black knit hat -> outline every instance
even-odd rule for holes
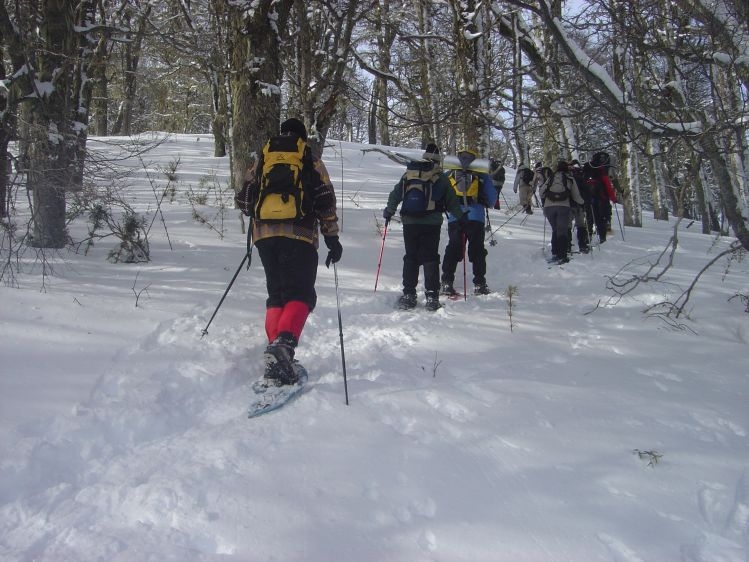
[[[305,126],[299,119],[293,118],[289,118],[281,124],[280,130],[281,134],[290,133],[294,134],[306,141],[307,139],[307,131]]]
[[[433,160],[440,160],[440,151],[438,146],[434,143],[429,143],[426,147],[423,156],[424,159]]]

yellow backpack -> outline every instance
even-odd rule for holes
[[[472,203],[478,201],[479,191],[479,179],[477,175],[461,170],[451,170],[449,173],[449,180],[456,194],[466,203]]]
[[[306,142],[299,137],[282,135],[271,137],[264,147],[262,153],[263,163],[259,185],[259,193],[254,215],[257,219],[266,220],[293,220],[303,217],[305,213],[304,191],[301,176],[305,161]]]

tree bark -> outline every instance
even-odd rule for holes
[[[71,129],[71,106],[75,97],[71,92],[73,69],[72,60],[75,55],[73,4],[65,0],[46,0],[43,5],[42,20],[39,31],[44,50],[37,53],[37,84],[50,84],[51,88],[45,92],[37,88],[37,97],[31,113],[29,154],[28,187],[33,193],[33,229],[31,246],[47,248],[62,248],[67,242],[65,227],[65,190],[74,183],[77,170],[75,165],[76,147],[76,135]]]
[[[137,91],[137,72],[142,52],[142,48],[147,26],[147,21],[152,9],[151,5],[147,4],[143,12],[136,14],[136,20],[134,24],[129,24],[134,14],[126,13],[124,19],[126,25],[135,27],[135,32],[129,36],[131,40],[125,45],[123,56],[123,98],[120,104],[117,117],[112,130],[112,135],[123,135],[128,136],[132,134],[132,120],[134,103]]]
[[[252,12],[248,12],[235,5],[229,6],[231,86],[232,100],[232,160],[231,179],[232,185],[237,192],[241,187],[247,172],[269,135],[278,133],[281,107],[281,83],[283,71],[280,60],[280,35],[285,32],[292,0],[261,0]]]

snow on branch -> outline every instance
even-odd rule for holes
[[[583,51],[581,47],[568,35],[561,20],[556,17],[552,17],[548,12],[543,14],[551,25],[551,30],[568,56],[571,62],[597,85],[606,97],[617,105],[623,113],[644,129],[655,135],[681,135],[687,133],[700,133],[703,128],[701,122],[682,122],[664,123],[650,117],[638,109],[619,87],[607,71]]]

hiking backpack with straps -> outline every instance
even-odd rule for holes
[[[556,183],[552,180],[548,188],[545,193],[545,198],[553,202],[562,202],[568,200],[570,197],[570,189],[568,185],[568,181],[570,181],[565,172],[560,172],[562,179],[563,191],[553,191],[552,188]]]
[[[433,184],[439,176],[439,169],[433,161],[413,161],[408,164],[406,172],[402,181],[403,189],[401,214],[415,216],[422,215],[440,210],[433,198]]]
[[[449,171],[449,181],[456,194],[464,204],[471,204],[477,202],[479,198],[479,177],[472,173],[458,169]]]
[[[523,182],[530,185],[532,183],[534,176],[534,171],[527,167],[526,167],[521,170],[521,178]]]
[[[307,144],[303,139],[295,136],[280,135],[270,138],[263,148],[262,155],[262,168],[260,172],[258,196],[254,214],[256,218],[263,220],[295,220],[304,216],[307,208],[302,181],[302,170],[305,163],[309,158],[306,154]]]

